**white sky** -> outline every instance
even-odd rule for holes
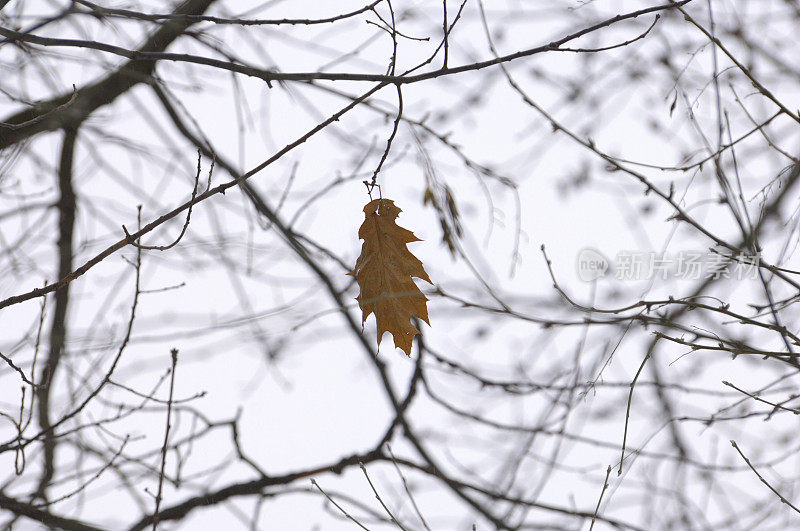
[[[146,393],[169,366],[169,348],[180,348],[175,396],[206,395],[189,404],[217,422],[241,415],[241,445],[272,475],[322,465],[373,447],[392,414],[373,369],[320,284],[273,231],[264,229],[241,193],[233,191],[197,205],[185,240],[172,251],[144,253],[143,289],[186,284],[178,290],[142,295],[132,338],[114,380]],[[612,259],[619,251],[706,251],[710,241],[666,219],[674,212],[628,175],[609,171],[594,154],[553,130],[493,69],[408,85],[403,91],[405,117],[430,124],[477,163],[489,166],[516,183],[516,192],[468,169],[459,155],[433,137],[421,139],[435,166],[437,179],[454,190],[466,232],[460,244],[480,275],[516,312],[539,317],[583,317],[559,304],[539,248],[544,243],[560,285],[578,301],[590,303],[594,287],[577,279],[578,251],[591,246]],[[673,16],[665,18],[643,42],[591,56],[549,53],[511,63],[509,70],[531,96],[565,126],[617,157],[658,165],[675,165],[700,143],[688,117],[686,101],[711,137],[715,126],[710,50],[703,36]],[[80,210],[75,264],[82,263],[135,227],[137,203],[146,223],[189,197],[196,164],[195,151],[169,126],[151,90],[141,86],[93,115],[82,130],[74,168]],[[649,335],[639,327],[629,336],[605,328],[544,330],[537,324],[466,308],[442,297],[429,294],[431,325],[422,331],[430,349],[490,378],[544,381],[573,368],[577,345],[583,341],[578,381],[629,382],[641,362]],[[280,213],[287,221],[324,187],[338,183],[298,214],[294,227],[353,266],[360,248],[357,233],[368,198],[361,183],[375,168],[392,124],[379,114],[360,108],[250,180],[274,207],[288,188]],[[156,70],[219,153],[246,171],[346,104],[346,100],[298,83],[266,89],[264,82],[206,68],[165,62]],[[392,41],[363,17],[331,27],[266,29],[210,28],[218,42],[254,65],[288,71],[314,71],[372,38],[370,45],[324,70],[384,72]],[[422,204],[425,176],[411,128],[403,123],[379,180],[383,194],[404,209],[398,222],[424,240],[410,247],[441,290],[471,301],[497,307],[463,259],[453,260],[444,245],[435,211]],[[108,362],[123,335],[133,293],[132,248],[124,249],[72,284],[68,365],[79,375]],[[753,390],[783,374],[779,365],[706,353],[681,358],[685,347],[665,346],[655,359],[665,380],[728,395],[673,393],[679,416],[706,417],[737,398],[722,379]],[[486,483],[498,478],[504,459],[518,451],[526,435],[491,431],[467,423],[423,397],[408,414],[436,457],[459,477],[472,466]],[[642,2],[486,2],[500,54],[538,45],[615,14],[649,5]],[[54,278],[56,217],[40,210],[0,221],[5,246],[23,236],[21,251],[0,256],[0,299],[23,292]],[[727,440],[734,438],[760,463],[791,447],[775,434],[796,432],[796,420],[785,414],[764,424],[762,417],[709,426],[689,421],[679,424],[699,460],[742,466]],[[619,460],[619,450],[565,441],[558,454],[559,464],[537,501],[593,511],[607,466]],[[460,409],[530,426],[545,418],[556,428],[558,417],[545,417],[551,395],[508,396],[452,375],[428,356],[430,385]],[[39,100],[87,83],[121,62],[116,56],[82,50],[54,49],[46,71],[29,64],[0,83]],[[664,520],[640,512],[649,493],[682,485],[667,462],[639,459],[629,462],[621,479],[614,473],[601,513],[655,529]],[[57,164],[60,132],[36,136],[30,146],[38,158],[22,157],[0,180],[0,214],[28,202],[55,199],[53,167]],[[674,187],[699,221],[732,242],[738,234],[725,208],[708,202],[720,194],[709,164],[702,173],[641,170],[660,188]],[[774,499],[749,471],[721,477],[711,489],[691,467],[685,495],[697,504],[689,511],[714,523],[726,512],[721,496],[733,504]],[[602,387],[575,401],[569,432],[620,444],[627,388]],[[319,494],[303,493],[266,501],[261,512],[261,529],[353,529],[353,525],[324,510]],[[110,474],[87,489],[85,503],[59,506],[61,513],[117,529],[142,515]],[[490,529],[443,486],[407,471],[422,512],[434,529]],[[794,63],[796,44],[778,15],[782,2],[719,4],[720,27],[751,15],[767,46]],[[755,134],[737,150],[739,169],[752,214],[758,214],[759,189],[788,164]],[[395,2],[402,32],[431,36],[431,42],[400,41],[399,69],[429,55],[440,23],[436,2]],[[690,294],[695,281],[617,281],[606,277],[595,285],[598,307],[624,306],[640,299]],[[628,446],[673,453],[651,388],[636,389]],[[727,86],[732,84],[752,114],[763,120],[775,111],[735,70],[726,70],[721,84],[734,138],[753,128]],[[0,352],[11,353],[29,370],[30,341],[15,349],[37,318],[40,300],[0,310]],[[75,25],[57,24],[38,33],[136,46],[143,27],[138,23],[101,24],[84,17]],[[475,4],[470,1],[451,39],[451,65],[491,58]],[[125,452],[133,456],[160,447],[165,413],[158,408],[112,424],[114,434],[133,436]],[[180,526],[186,529],[234,529],[253,508],[252,499],[237,499],[229,505],[195,510]],[[202,491],[253,478],[253,472],[237,464],[164,492],[167,507]],[[199,440],[184,464],[186,477],[227,461],[232,451],[227,430]],[[381,510],[357,466],[342,476],[315,474],[320,486]],[[521,466],[515,493],[529,495],[544,472],[555,441],[541,436]],[[417,525],[392,466],[368,466],[377,488],[412,527]],[[605,46],[637,36],[654,20],[649,15],[576,42],[575,46]],[[379,353],[402,395],[414,366],[385,336]],[[323,16],[319,2],[269,2],[253,17]],[[761,298],[757,283],[725,284],[716,292],[740,311]],[[793,109],[797,101],[796,81],[763,65],[765,82]],[[669,116],[675,80],[652,61],[667,48],[681,76],[676,110]],[[767,470],[790,500],[794,493],[785,481],[799,465],[792,457]],[[19,402],[17,374],[4,371],[0,396],[5,411]],[[792,228],[771,227],[763,244],[772,264]],[[785,116],[769,132],[792,154],[798,136]],[[181,216],[144,238],[148,244],[167,244],[181,228]],[[136,402],[119,388],[102,395],[110,402],[90,410],[96,419],[111,412],[116,401]],[[169,50],[209,56],[211,50],[183,38]],[[191,414],[176,414],[174,438],[192,434]],[[371,101],[394,114],[396,93],[389,87]],[[51,12],[50,3],[10,2],[32,16]],[[342,289],[351,279],[329,259],[321,262]],[[325,85],[354,95],[367,89],[369,83],[341,82]],[[416,459],[415,451],[398,436],[392,446],[397,454]],[[20,104],[0,96],[0,116],[20,109]],[[37,474],[29,472],[9,493],[25,492]],[[64,383],[52,396],[65,404],[73,390]],[[589,176],[584,186],[562,190],[582,171]],[[230,14],[248,11],[244,2],[227,3]],[[337,2],[332,12],[344,12],[361,2]],[[219,166],[213,176],[215,185],[231,179]],[[357,318],[355,285],[345,294]],[[692,5],[692,14],[706,22],[705,5]],[[0,46],[0,60],[7,62],[19,54]],[[70,450],[63,447],[62,466],[74,467]],[[368,319],[364,334],[374,342],[374,318]],[[565,100],[573,88],[581,88],[579,103]],[[777,347],[776,336],[765,335],[761,347]],[[531,512],[530,521],[553,518],[549,513]],[[14,437],[9,425],[1,425],[0,437]],[[148,476],[138,490],[155,488]],[[642,69],[641,78],[630,80],[630,70]],[[153,2],[142,11],[167,10]],[[14,456],[1,456],[8,471]],[[612,345],[621,342],[605,368]],[[686,322],[708,328],[711,321]],[[307,479],[291,485],[307,489]]]

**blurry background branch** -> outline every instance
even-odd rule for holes
[[[477,529],[716,529],[793,528],[797,522],[798,336],[800,209],[798,201],[797,35],[800,9],[787,2],[674,2],[642,7],[612,0],[588,2],[373,1],[249,3],[191,0],[152,10],[143,3],[0,1],[0,390],[0,456],[7,472],[0,485],[0,512],[8,529],[37,524],[64,529],[210,528]],[[432,327],[421,327],[410,359],[374,342],[374,321],[360,327],[352,277],[365,201],[364,186],[402,206],[401,222],[424,240],[414,245],[436,285],[427,290]],[[180,372],[165,371],[164,351],[181,350]]]

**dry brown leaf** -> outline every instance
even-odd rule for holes
[[[401,210],[390,200],[384,198],[371,201],[363,208],[366,218],[359,230],[359,236],[364,242],[354,270],[349,274],[355,276],[360,288],[360,293],[357,299],[362,310],[362,325],[372,312],[376,316],[378,345],[385,331],[393,334],[394,344],[410,356],[413,338],[421,332],[410,322],[412,317],[418,317],[429,324],[426,299],[411,277],[420,278],[432,284],[421,262],[407,248],[407,243],[420,241],[412,232],[397,225],[395,221]]]

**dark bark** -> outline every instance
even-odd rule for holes
[[[93,526],[74,519],[58,516],[40,508],[0,493],[0,508],[19,516],[24,516],[31,519],[51,527],[72,531],[102,531],[102,528]]]
[[[92,113],[99,108],[109,104],[136,85],[149,80],[155,68],[157,61],[153,59],[135,59],[126,62],[117,70],[97,82],[78,90],[72,103],[59,109],[73,99],[73,91],[64,94],[19,112],[0,121],[9,125],[28,124],[16,129],[4,130],[0,125],[0,151],[38,133],[70,127],[75,128]],[[196,21],[184,19],[172,19],[162,23],[159,29],[153,33],[138,50],[142,52],[161,52],[185,32]],[[173,14],[202,14],[215,0],[189,0],[175,10]]]
[[[55,473],[55,451],[56,441],[51,430],[50,399],[56,372],[63,354],[66,338],[66,325],[70,287],[68,283],[55,293],[54,311],[50,331],[48,356],[39,379],[40,385],[37,389],[37,416],[40,427],[44,433],[43,444],[43,470],[33,498],[46,499],[46,490]],[[58,259],[58,275],[60,279],[72,271],[74,230],[76,211],[76,201],[73,184],[73,162],[77,133],[76,129],[65,129],[58,173],[58,184],[60,195],[57,205],[59,216]]]

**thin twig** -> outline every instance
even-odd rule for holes
[[[596,506],[594,512],[590,526],[589,531],[592,531],[595,523],[604,494],[609,486],[609,478],[612,468],[611,464],[607,468],[606,477],[605,475],[604,484],[602,489]]]
[[[174,387],[175,375],[177,363],[178,349],[174,348],[170,350],[171,360],[171,368],[169,394],[168,396],[166,425],[163,445],[161,451],[161,463],[160,467],[158,487],[155,499],[155,506],[152,529],[156,531],[158,525],[160,506],[162,500],[163,486],[165,475],[165,469],[167,452],[168,448],[169,434],[171,427],[171,414],[173,402]]]
[[[224,194],[227,190],[243,183],[248,179],[284,156],[290,151],[302,144],[317,133],[339,119],[346,113],[359,105],[368,98],[386,85],[382,83],[376,85],[303,135],[274,154],[269,158],[251,170],[231,180],[217,186],[180,205],[146,225],[135,233],[111,245],[68,275],[55,282],[19,295],[10,297],[0,301],[0,308],[4,308],[24,301],[43,296],[60,289],[85,273],[108,257],[129,244],[131,239],[135,240],[176,216],[191,206],[218,194]]]
[[[362,524],[353,517],[344,509],[329,496],[318,484],[315,479],[312,478],[311,481],[312,485],[316,487],[320,491],[342,514],[361,528],[367,531],[370,530]]]
[[[383,153],[378,165],[375,170],[370,181],[365,181],[364,183],[367,187],[370,196],[373,190],[377,186],[377,177],[384,163],[387,158],[393,142],[399,127],[399,124],[402,118],[403,106],[402,90],[401,90],[400,85],[397,85],[398,101],[398,113],[394,123],[392,132],[388,139],[386,148]]]
[[[661,337],[657,336],[655,340],[651,344],[646,355],[642,361],[630,385],[629,396],[628,396],[625,420],[623,439],[621,450],[621,457],[618,472],[618,476],[622,474],[622,469],[625,456],[625,452],[627,440],[629,422],[632,398],[635,385],[647,361],[651,357],[658,342]]]
[[[782,503],[786,504],[800,514],[800,509],[799,509],[789,501],[767,482],[756,469],[751,463],[749,459],[745,456],[737,444],[734,440],[730,440],[732,445],[743,459],[751,470],[752,470],[761,481],[763,483],[774,493],[778,496]]]
[[[64,103],[55,107],[44,113],[24,122],[18,123],[14,123],[0,122],[0,128],[15,130],[21,129],[28,126],[33,125],[44,120],[53,114],[64,110],[74,103],[78,94],[76,86],[72,84],[73,92],[70,98]]]
[[[365,466],[362,462],[359,462],[359,465],[367,480],[372,491],[382,507],[389,516],[391,520],[396,526],[405,531],[406,528],[398,521],[382,499],[371,480]]]
[[[746,391],[727,381],[722,381],[723,384],[732,388],[738,391],[759,402],[769,405],[773,407],[773,413],[770,414],[771,417],[776,410],[783,410],[792,413],[796,415],[800,415],[800,410],[792,408],[788,408],[778,404],[770,402],[752,393]]]
[[[387,444],[387,449],[390,455],[392,461],[401,479],[404,488],[410,500],[413,507],[423,526],[427,531],[431,531],[431,529],[427,523],[420,510],[411,492],[405,477],[398,465],[397,461],[389,444]]]
[[[738,61],[734,55],[725,47],[719,39],[714,36],[704,27],[700,24],[683,9],[679,3],[675,3],[674,7],[684,15],[685,19],[697,28],[715,45],[727,56],[752,83],[755,88],[764,96],[775,104],[784,113],[795,121],[800,123],[800,115],[790,110],[768,89],[759,81],[755,77],[745,65]]]
[[[564,48],[558,47],[554,48],[554,51],[559,51],[579,53],[592,53],[610,50],[626,46],[644,38],[648,35],[658,22],[661,16],[657,14],[649,27],[642,33],[636,37],[617,44],[594,48]]]
[[[319,19],[292,19],[288,18],[278,19],[256,19],[226,18],[208,15],[172,14],[149,14],[131,10],[107,8],[85,0],[74,0],[80,4],[89,7],[92,15],[113,16],[128,19],[136,19],[154,22],[172,20],[193,21],[202,21],[217,24],[248,26],[271,25],[306,25],[327,24],[353,17],[372,10],[384,0],[374,0],[368,4],[358,9],[341,14]]]
[[[564,44],[609,26],[647,14],[674,9],[686,4],[692,0],[676,2],[654,6],[612,17],[549,43],[494,58],[453,67],[442,68],[414,75],[389,75],[370,73],[330,72],[278,72],[209,57],[178,53],[139,51],[99,42],[86,40],[49,38],[36,35],[27,34],[0,27],[0,34],[10,39],[45,46],[72,47],[97,50],[131,59],[142,60],[159,60],[178,61],[209,66],[242,74],[261,79],[268,82],[277,81],[342,80],[379,82],[385,84],[409,84],[456,74],[475,71],[539,54],[556,51]],[[793,116],[795,120],[800,120],[797,116]]]
[[[198,149],[197,160],[197,167],[193,190],[191,196],[190,203],[185,221],[181,231],[175,240],[170,244],[162,246],[150,246],[137,243],[131,236],[126,227],[122,225],[126,237],[130,239],[129,243],[138,248],[146,250],[155,250],[164,251],[170,249],[179,243],[187,231],[191,218],[193,206],[197,195],[201,170],[201,162],[202,154],[200,149]],[[207,191],[210,187],[214,163],[212,158],[212,163],[209,171]]]
[[[4,355],[0,351],[0,358],[4,361],[14,370],[19,373],[22,380],[27,384],[33,386],[31,387],[36,387],[34,383],[30,380],[27,377],[21,368],[14,363],[13,360]]]

